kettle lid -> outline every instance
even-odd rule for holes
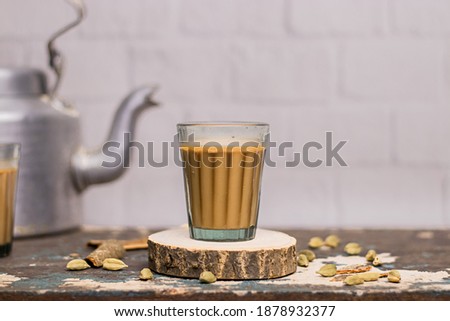
[[[47,93],[47,81],[45,73],[39,69],[31,68],[10,68],[0,67],[0,96],[36,95]]]

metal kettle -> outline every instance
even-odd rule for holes
[[[21,156],[16,204],[15,225],[14,236],[30,236],[58,232],[77,227],[81,224],[82,217],[81,206],[81,194],[89,185],[108,182],[118,178],[125,170],[124,164],[129,159],[129,147],[123,138],[125,133],[133,133],[138,115],[147,108],[156,105],[152,98],[154,92],[153,88],[145,87],[135,90],[124,99],[116,112],[107,141],[121,142],[118,151],[121,155],[122,164],[114,167],[105,167],[101,165],[106,158],[101,149],[90,151],[85,150],[80,144],[80,133],[79,112],[68,103],[58,98],[56,94],[63,70],[62,56],[54,45],[55,39],[79,23],[84,17],[84,7],[81,1],[72,0],[72,5],[76,8],[78,15],[77,20],[59,31],[50,39],[48,46],[51,68],[56,72],[56,84],[49,90],[45,73],[40,70],[29,68],[0,68],[0,142],[17,142],[21,144]]]

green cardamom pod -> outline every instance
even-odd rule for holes
[[[306,249],[304,250],[302,250],[298,252],[299,255],[302,254],[306,256],[309,262],[312,262],[316,257],[315,253],[313,251]]]
[[[67,270],[76,271],[80,270],[84,270],[90,268],[89,264],[84,260],[82,259],[75,259],[70,261],[69,261],[66,266]]]
[[[325,245],[326,245],[330,247],[335,248],[339,245],[341,241],[339,237],[336,235],[330,235],[326,237],[325,241]]]
[[[388,281],[394,283],[399,283],[401,279],[402,278],[397,277],[393,275],[389,275],[388,273]]]
[[[388,272],[388,276],[390,275],[398,278],[401,279],[401,276],[398,270],[392,270]]]
[[[353,242],[349,242],[351,243],[346,244],[344,248],[344,250],[347,254],[352,255],[356,255],[360,254],[361,250],[362,250],[361,246],[357,243]]]
[[[201,283],[213,283],[217,281],[216,277],[212,272],[208,271],[204,271],[200,274],[199,279]]]
[[[327,265],[323,265],[318,271],[315,272],[317,273],[324,277],[331,277],[335,275],[336,275],[336,273],[337,269],[335,264],[325,264]]]
[[[140,271],[139,278],[139,279],[145,281],[145,280],[149,280],[153,279],[153,274],[149,268],[144,268]]]
[[[372,262],[375,258],[377,256],[376,251],[371,249],[371,250],[368,251],[365,257],[368,262]]]
[[[359,276],[366,282],[373,281],[377,281],[379,279],[380,275],[380,273],[376,272],[363,272],[365,273],[360,273]]]
[[[347,277],[346,277],[344,281],[345,284],[350,286],[355,285],[363,284],[364,283],[364,279],[359,275],[351,275]]]
[[[305,254],[299,254],[297,258],[297,262],[298,266],[304,267],[308,267],[309,263],[309,261]]]
[[[372,264],[375,266],[381,266],[383,264],[379,257],[377,256],[376,256],[373,261]]]
[[[312,237],[309,241],[308,246],[312,248],[319,248],[323,246],[324,244],[324,242],[322,238],[318,237]]]
[[[105,258],[107,259],[103,260],[103,269],[108,270],[114,271],[121,270],[128,267],[124,262],[119,259],[113,258]]]

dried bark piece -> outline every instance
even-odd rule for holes
[[[107,240],[102,243],[99,247],[89,254],[85,259],[89,264],[95,267],[100,267],[103,265],[103,261],[108,258],[115,258],[119,259],[123,257],[125,253],[125,250],[121,242],[117,240]]]

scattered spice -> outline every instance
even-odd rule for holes
[[[297,262],[298,266],[304,267],[308,267],[309,265],[309,261],[305,254],[299,254],[297,257]]]
[[[366,282],[373,281],[377,281],[379,279],[380,275],[380,273],[376,272],[365,272],[358,275]]]
[[[401,276],[398,270],[392,270],[387,273],[388,277],[389,275],[394,276],[400,278],[401,278]]]
[[[325,245],[329,246],[330,247],[335,248],[339,245],[341,241],[339,237],[336,235],[333,234],[328,236],[325,239]]]
[[[347,254],[352,255],[356,255],[360,254],[360,253],[362,249],[361,247],[358,243],[352,242],[345,244],[344,250]]]
[[[318,271],[315,272],[317,273],[324,277],[331,277],[335,275],[336,275],[336,270],[337,272],[336,265],[334,264],[325,264],[327,265],[323,265]]]
[[[377,256],[376,256],[373,261],[372,264],[375,266],[381,266],[383,264],[379,257]]]
[[[90,268],[90,266],[85,260],[79,259],[76,259],[69,261],[66,266],[67,270],[75,271],[84,270]]]
[[[374,260],[377,255],[375,250],[371,249],[372,250],[369,250],[365,256],[365,257],[368,262],[370,262],[374,261]]]
[[[394,283],[398,283],[400,282],[400,278],[390,275],[388,275],[388,281]]]
[[[217,281],[216,277],[212,272],[208,271],[204,271],[200,274],[199,279],[201,283],[213,283]]]
[[[363,284],[364,283],[364,279],[359,275],[351,275],[347,277],[346,277],[344,281],[345,284],[350,286],[355,285]]]
[[[399,271],[395,270],[390,270],[387,275],[389,283],[390,282],[395,283],[399,283],[401,279],[401,275],[400,275]]]
[[[153,274],[149,268],[144,268],[140,271],[139,278],[139,279],[145,281],[153,279]]]
[[[302,250],[298,252],[299,255],[302,254],[306,256],[309,262],[312,262],[316,257],[315,253],[313,251],[306,249],[304,250]]]
[[[324,242],[322,238],[320,237],[312,237],[309,241],[308,246],[312,248],[319,248],[323,246],[324,244]]]
[[[124,262],[119,259],[113,258],[106,258],[103,262],[102,267],[103,265],[103,269],[112,271],[116,271],[121,270],[128,267]]]

